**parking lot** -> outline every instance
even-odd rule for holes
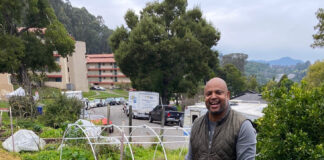
[[[169,126],[165,126],[164,133],[164,137],[163,141],[166,142],[165,147],[171,149],[175,149],[183,147],[187,148],[188,144],[188,137],[181,137],[184,136],[184,132],[181,128],[176,125],[167,125]],[[112,105],[110,108],[110,119],[112,123],[118,126],[129,126],[129,119],[123,111],[122,108],[124,107],[121,105]],[[158,141],[154,137],[154,133],[147,128],[141,127],[134,127],[132,128],[133,132],[133,137],[132,138],[133,142],[139,142]],[[133,126],[143,126],[144,124],[153,128],[157,134],[159,134],[161,125],[160,122],[148,123],[150,122],[146,119],[133,119],[132,122]],[[93,114],[107,116],[107,107],[100,107],[96,108],[93,108],[89,110],[88,111],[89,114]],[[119,136],[120,132],[115,127],[114,132],[111,136]],[[127,127],[121,127],[124,128],[125,135],[129,135],[129,128]],[[148,146],[152,144],[147,144],[143,143],[143,146]],[[142,137],[136,137],[137,136],[144,136]]]

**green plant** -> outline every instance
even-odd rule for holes
[[[268,101],[269,99],[268,107],[264,109],[264,117],[256,121],[258,132],[257,141],[258,139],[257,148],[258,155],[257,159],[324,159],[324,136],[323,132],[324,128],[324,84],[319,88],[307,89],[307,84],[303,82],[301,85],[295,84],[286,89],[286,85],[281,85],[270,90],[266,90],[262,93]]]
[[[45,125],[50,126],[56,128],[60,127],[65,121],[70,121],[74,122],[78,119],[82,109],[83,105],[81,101],[77,99],[73,98],[68,98],[64,95],[59,94],[55,99],[53,103],[45,106],[45,112],[40,119],[41,121],[45,123]]]
[[[33,118],[36,117],[37,111],[36,106],[32,97],[28,96],[14,96],[9,98],[9,103],[12,109],[12,115],[14,116],[18,116],[21,118],[29,117]]]
[[[8,108],[9,104],[8,102],[4,101],[0,101],[0,108]]]
[[[63,130],[60,128],[56,129],[48,127],[44,127],[42,130],[42,132],[39,136],[42,138],[61,138],[63,135]]]

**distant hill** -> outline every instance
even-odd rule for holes
[[[293,59],[289,57],[285,57],[275,60],[268,61],[262,60],[251,60],[252,62],[256,62],[261,63],[268,64],[272,66],[291,66],[295,65],[299,63],[305,63],[301,60],[299,60]]]
[[[269,61],[265,63],[258,61],[260,62],[252,61],[247,61],[246,65],[244,67],[245,71],[245,75],[249,76],[251,75],[255,75],[259,84],[265,84],[270,80],[274,79],[279,80],[282,75],[285,74],[292,80],[296,82],[300,82],[300,81],[306,74],[308,68],[311,64],[309,61],[305,62],[300,61],[296,60],[296,65],[277,65],[279,63],[272,63],[276,65],[270,65]],[[287,62],[283,62],[286,64],[291,64],[293,63]],[[297,63],[297,61],[300,62],[302,63]]]

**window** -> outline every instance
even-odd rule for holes
[[[59,62],[60,57],[55,57],[55,61],[58,62]]]
[[[67,69],[69,73],[69,66]]]

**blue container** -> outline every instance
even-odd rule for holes
[[[37,111],[41,116],[42,114],[42,106],[37,106]]]

